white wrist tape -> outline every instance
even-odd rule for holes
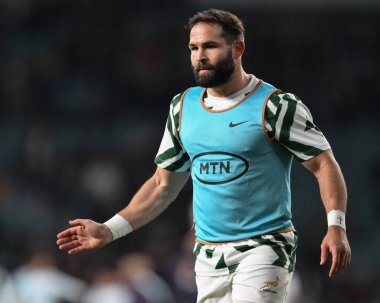
[[[346,230],[345,219],[345,214],[343,211],[339,210],[331,210],[327,215],[328,226],[334,225],[339,226],[345,230]]]
[[[132,226],[129,223],[125,218],[117,214],[104,223],[111,231],[113,236],[113,240],[115,240],[128,234],[132,232],[133,230]]]

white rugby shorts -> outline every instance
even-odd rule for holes
[[[283,233],[276,233],[258,236],[243,241],[213,244],[195,243],[194,253],[196,257],[195,270],[198,293],[197,303],[223,303],[242,302],[265,303],[275,303],[284,302],[295,266],[296,260],[297,235],[294,230]]]

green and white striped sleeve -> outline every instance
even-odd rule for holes
[[[154,161],[158,166],[164,169],[175,172],[184,172],[190,170],[190,160],[188,155],[182,146],[178,133],[179,122],[180,102],[183,93],[182,93],[175,96],[171,102],[170,109],[164,133],[159,149]]]
[[[272,140],[281,144],[286,148],[301,162],[308,160],[331,148],[327,140],[319,128],[314,124],[312,116],[308,108],[301,101],[295,94],[279,92],[273,94],[268,101],[265,114],[265,124],[268,136]]]

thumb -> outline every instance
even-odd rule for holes
[[[321,249],[321,256],[320,265],[322,265],[326,264],[328,257],[329,250],[328,249],[327,245],[322,244]]]

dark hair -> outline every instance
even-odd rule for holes
[[[223,31],[223,37],[228,41],[226,42],[232,43],[236,40],[240,38],[244,38],[244,31],[245,33],[244,25],[241,19],[240,19],[235,15],[227,11],[220,10],[216,9],[211,9],[203,11],[197,13],[189,19],[187,27],[188,30],[191,30],[196,24],[201,22],[214,24],[218,24],[222,27]]]

